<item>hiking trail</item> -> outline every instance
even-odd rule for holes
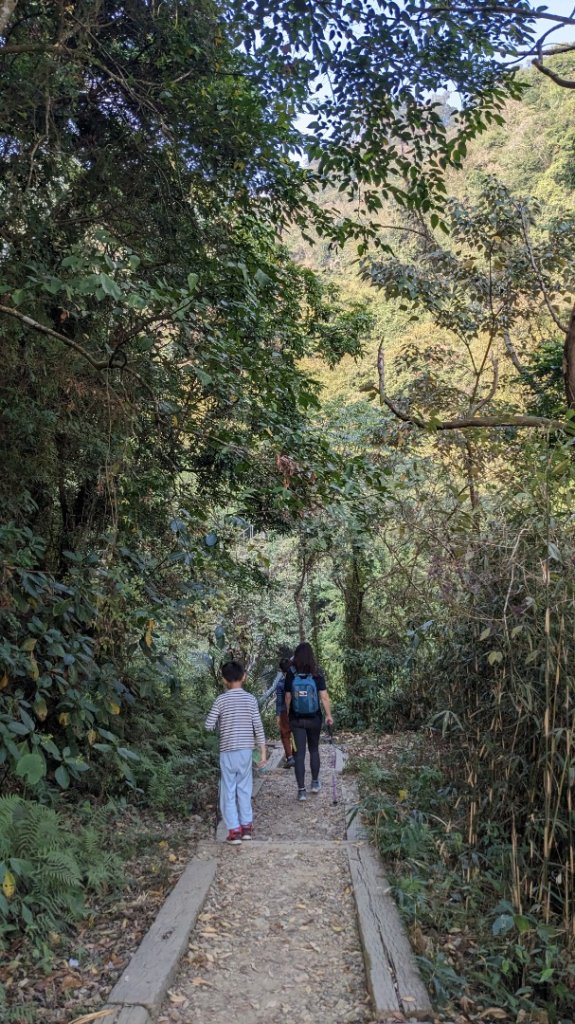
[[[354,798],[353,784],[341,775],[345,757],[337,746],[320,744],[322,789],[316,796],[309,793],[309,766],[306,773],[308,800],[299,804],[293,770],[283,769],[279,747],[272,752],[267,773],[258,776],[254,788],[254,839],[237,846],[225,845],[226,827],[220,822],[216,841],[199,843],[195,861],[200,872],[211,865],[215,873],[202,906],[161,1008],[150,1009],[157,1024],[227,1024],[235,1018],[243,1024],[284,1024],[287,1019],[309,1024],[371,1024],[379,1020],[430,1022],[431,1008],[375,852],[369,846],[358,818],[349,824],[349,807]],[[140,1005],[117,1019],[138,1020]],[[132,974],[137,989],[137,953]],[[127,999],[132,1007],[145,1000]],[[115,991],[122,992],[121,980]]]

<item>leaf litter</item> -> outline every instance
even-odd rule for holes
[[[187,820],[134,808],[122,811],[111,827],[131,854],[125,866],[125,883],[120,891],[103,893],[92,898],[87,918],[70,934],[55,935],[52,955],[40,965],[22,939],[16,940],[2,952],[0,967],[0,983],[4,986],[12,1024],[29,1024],[31,1019],[38,1024],[69,1024],[74,1019],[83,1021],[103,1019],[92,1015],[101,1010],[113,986],[119,978],[196,849],[198,841],[212,837],[212,825],[196,815]]]

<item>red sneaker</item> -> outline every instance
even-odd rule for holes
[[[228,831],[226,842],[231,845],[236,845],[240,844],[243,837],[241,829],[232,829]]]
[[[252,840],[253,836],[253,825],[251,822],[250,824],[242,825],[241,828],[241,839],[244,841],[248,840]]]

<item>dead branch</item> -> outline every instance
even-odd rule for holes
[[[384,396],[384,403],[399,419],[421,429],[442,431],[474,428],[521,427],[529,428],[566,429],[571,425],[566,421],[558,420],[545,417],[526,415],[511,415],[476,417],[462,417],[452,420],[427,422],[420,417],[405,413],[401,410],[388,398]]]

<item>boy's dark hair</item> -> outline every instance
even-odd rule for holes
[[[291,659],[287,657],[279,659],[279,668],[281,672],[286,673],[289,669],[291,665]]]
[[[307,673],[313,675],[317,674],[318,670],[313,650],[311,646],[308,642],[303,642],[295,648],[293,659],[297,673]]]
[[[224,679],[228,682],[233,682],[240,681],[243,677],[245,673],[244,667],[240,662],[232,660],[233,661],[226,662],[221,668],[221,673]]]

